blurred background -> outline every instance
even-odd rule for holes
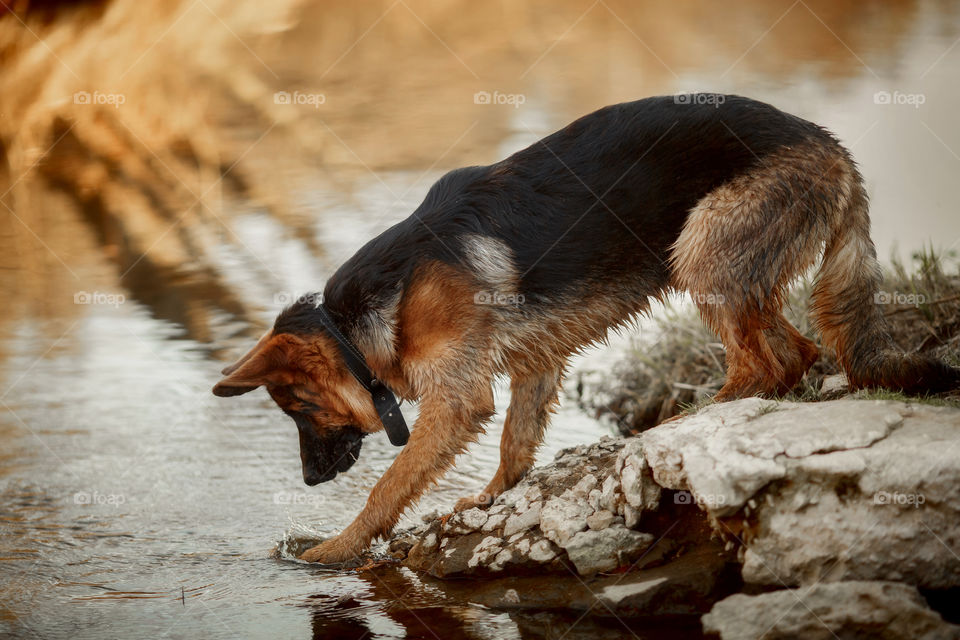
[[[521,637],[544,623],[449,601],[440,588],[403,571],[380,577],[328,574],[269,554],[278,543],[338,531],[362,508],[366,493],[395,454],[383,438],[365,443],[364,455],[349,475],[309,490],[301,484],[296,431],[263,394],[225,402],[208,395],[219,369],[243,350],[297,294],[312,291],[366,240],[411,213],[434,180],[453,167],[494,162],[602,105],[687,90],[746,94],[828,127],[851,149],[861,166],[872,200],[873,236],[881,257],[908,257],[926,245],[946,254],[960,246],[956,178],[960,171],[960,2],[949,0],[685,0],[437,1],[203,0],[61,2],[0,0],[0,413],[0,633],[15,637],[188,636],[227,637],[276,633],[285,637]],[[482,486],[496,467],[498,428],[420,506],[442,510]],[[613,431],[566,401],[540,458]],[[606,637],[602,627],[557,616],[549,625],[570,637]],[[617,341],[577,362],[582,369],[607,367],[623,346]]]

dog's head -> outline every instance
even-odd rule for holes
[[[265,334],[249,352],[234,364],[222,370],[224,378],[213,387],[213,394],[223,397],[241,395],[263,385],[281,409],[295,421],[298,430],[304,483],[311,486],[334,478],[338,473],[347,471],[358,458],[363,436],[383,428],[369,394],[350,373],[344,364],[334,340],[321,329],[311,328],[304,332],[288,332],[278,325]]]

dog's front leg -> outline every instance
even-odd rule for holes
[[[310,562],[337,563],[351,560],[366,549],[374,538],[387,536],[405,509],[452,466],[456,456],[464,451],[469,443],[475,441],[483,426],[493,413],[493,399],[489,384],[479,401],[465,402],[463,398],[441,401],[438,394],[423,400],[420,415],[412,431],[409,441],[373,489],[362,512],[341,534],[304,552],[299,558]]]
[[[561,380],[562,370],[558,368],[537,374],[515,375],[511,377],[511,399],[504,425],[500,446],[500,465],[493,478],[481,494],[460,499],[453,510],[460,511],[471,508],[488,506],[503,492],[513,487],[533,466],[537,449],[542,440],[552,412],[556,409]]]

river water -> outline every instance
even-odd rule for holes
[[[235,399],[216,399],[209,392],[222,366],[241,353],[291,295],[321,288],[325,277],[369,237],[409,214],[444,167],[493,161],[599,105],[634,96],[704,87],[754,95],[829,126],[855,151],[874,197],[874,236],[883,255],[895,247],[904,256],[932,239],[941,249],[957,248],[960,235],[955,176],[960,172],[960,76],[960,8],[949,2],[871,4],[869,9],[816,13],[803,3],[786,3],[723,46],[719,62],[689,34],[686,53],[639,38],[644,15],[628,15],[563,3],[571,29],[546,21],[535,46],[571,63],[565,73],[534,55],[509,68],[526,95],[524,106],[499,117],[479,140],[436,163],[400,153],[366,171],[361,166],[290,189],[301,215],[293,226],[238,201],[227,238],[213,239],[206,259],[217,265],[232,295],[254,301],[248,313],[230,313],[230,304],[211,305],[225,294],[204,284],[189,263],[159,279],[130,278],[135,271],[120,269],[86,220],[50,206],[30,230],[52,253],[20,243],[24,232],[13,219],[0,247],[0,291],[8,306],[0,325],[0,636],[52,638],[155,637],[385,638],[646,637],[642,628],[598,625],[574,616],[508,614],[448,599],[441,587],[402,569],[363,574],[324,571],[272,553],[283,540],[326,537],[343,528],[362,507],[367,493],[397,453],[382,434],[367,439],[357,465],[330,483],[308,488],[302,484],[295,427],[261,391]],[[498,416],[486,435],[400,525],[416,521],[423,512],[448,510],[456,499],[482,488],[496,468],[506,389],[501,380],[497,395]],[[593,441],[614,431],[582,412],[572,396],[578,373],[608,368],[634,334],[576,359],[566,394],[538,460],[543,463],[564,447]],[[476,106],[465,101],[439,108],[435,125],[455,132]],[[602,74],[577,60],[577,47],[606,50]],[[414,58],[450,55],[425,35],[411,46]],[[670,27],[696,17],[659,8],[649,14]],[[793,26],[816,38],[816,47],[794,40]],[[363,124],[375,133],[378,114],[365,114]],[[385,127],[397,127],[397,116],[384,114]],[[430,136],[430,119],[414,134]],[[304,236],[323,246],[318,256]],[[644,78],[631,85],[628,70]]]

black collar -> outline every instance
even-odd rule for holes
[[[396,446],[404,446],[409,438],[409,432],[395,396],[383,382],[376,378],[357,348],[337,327],[325,307],[322,303],[316,309],[323,324],[332,338],[337,342],[341,354],[347,367],[359,383],[370,393],[373,403],[391,443]]]

